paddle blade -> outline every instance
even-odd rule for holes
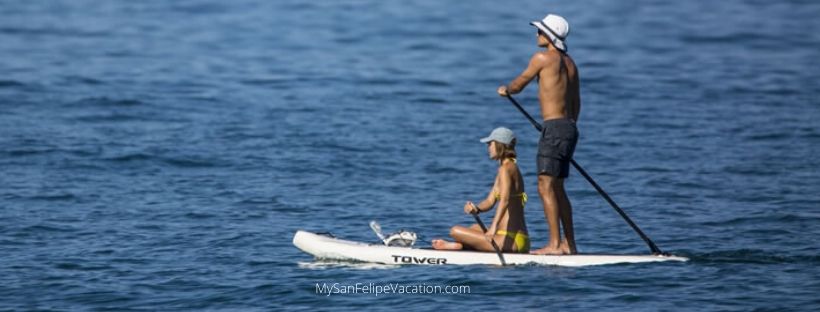
[[[379,224],[374,220],[371,220],[369,224],[371,229],[372,229],[379,238],[383,241],[385,240],[385,236],[383,235],[382,230]]]

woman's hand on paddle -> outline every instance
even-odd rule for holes
[[[478,213],[480,212],[476,206],[471,201],[467,201],[464,206],[464,212],[467,214],[471,214]]]
[[[509,96],[508,90],[506,85],[501,85],[503,86],[498,87],[497,92],[500,96],[504,97]]]
[[[487,230],[488,231],[484,233],[485,237],[488,241],[492,241],[494,238],[496,230],[497,231],[495,227],[493,226]]]

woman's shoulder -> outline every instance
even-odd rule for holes
[[[500,174],[504,174],[508,175],[517,174],[519,171],[517,164],[513,161],[508,161],[510,162],[504,162],[500,167],[499,165],[498,172]]]

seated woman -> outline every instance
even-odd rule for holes
[[[499,166],[493,187],[485,200],[477,204],[467,201],[463,208],[466,214],[490,211],[497,203],[497,210],[487,233],[483,233],[480,227],[476,224],[469,227],[453,226],[450,231],[450,235],[456,242],[451,242],[441,239],[436,239],[432,241],[433,248],[438,249],[450,250],[471,249],[483,251],[495,251],[490,241],[494,240],[503,252],[527,253],[530,248],[530,244],[524,216],[524,206],[527,199],[524,189],[524,185],[522,177],[516,163],[515,140],[513,132],[507,128],[499,127],[492,131],[489,137],[481,139],[481,143],[488,143],[489,158],[498,161]]]

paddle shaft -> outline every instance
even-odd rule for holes
[[[664,254],[651,239],[641,231],[638,227],[614,201],[592,178],[574,159],[570,159],[570,161],[573,166],[596,190],[618,213],[643,240],[644,240],[651,250],[652,254]],[[527,112],[524,109],[509,93],[506,97],[511,101],[511,102],[532,124],[540,133],[543,130],[540,124]]]
[[[495,250],[501,262],[502,266],[506,266],[506,263],[500,249],[494,240],[495,239],[490,239],[491,244]],[[472,213],[476,221],[482,230],[483,234],[487,232],[487,228],[486,227],[481,220],[477,212],[476,213]]]

